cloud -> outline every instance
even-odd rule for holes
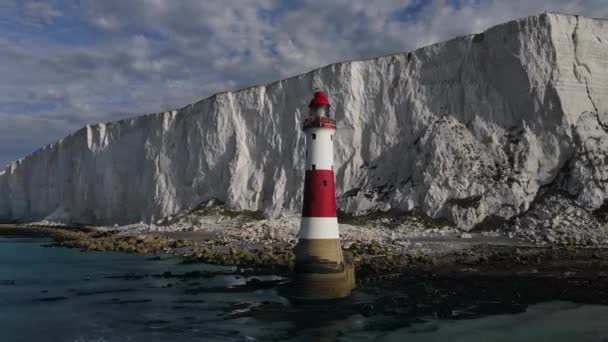
[[[216,92],[277,80],[337,61],[371,57],[410,50],[462,34],[478,32],[504,21],[545,11],[555,11],[599,17],[608,16],[605,0],[509,0],[384,0],[380,1],[350,0],[323,1],[237,0],[133,0],[29,1],[5,0],[0,5],[0,122],[0,165],[39,146],[53,141],[83,125],[184,106]]]
[[[103,30],[110,31],[116,31],[120,29],[121,25],[120,21],[114,16],[100,16],[93,19],[92,23],[98,27]]]
[[[25,11],[26,15],[32,18],[41,19],[44,23],[48,24],[52,22],[56,19],[62,16],[62,12],[57,9],[51,5],[47,3],[43,2],[39,2],[30,2],[25,4]]]

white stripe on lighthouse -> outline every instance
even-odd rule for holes
[[[299,233],[299,239],[339,239],[338,222],[336,217],[301,217],[301,225]]]
[[[336,130],[329,128],[320,128],[316,127],[306,129],[307,148],[307,152],[305,170],[312,170],[312,166],[314,165],[316,170],[333,170],[333,136]]]

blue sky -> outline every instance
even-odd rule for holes
[[[550,11],[579,14],[596,17],[608,17],[608,5],[605,0],[429,0],[375,0],[313,0],[291,1],[265,0],[86,0],[58,1],[1,0],[0,8],[0,167],[64,136],[87,124],[110,121],[126,117],[180,107],[218,92],[277,80],[337,61],[364,58],[406,51],[463,34],[481,31],[488,27],[514,18]]]

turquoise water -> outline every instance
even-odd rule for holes
[[[83,252],[73,249],[42,247],[46,242],[41,240],[0,238],[0,341],[231,341],[280,340],[315,341],[321,340],[334,341],[565,341],[608,341],[608,306],[582,305],[564,302],[549,302],[528,307],[524,312],[506,315],[499,314],[471,319],[438,319],[431,317],[406,317],[358,311],[365,303],[374,303],[376,292],[361,287],[348,300],[325,303],[291,304],[274,285],[258,286],[254,289],[238,289],[239,285],[256,278],[259,284],[280,278],[269,276],[243,276],[231,274],[207,276],[206,272],[231,273],[233,268],[207,265],[181,265],[177,259],[149,260],[146,256],[106,252]],[[203,272],[188,277],[180,276],[194,271]]]

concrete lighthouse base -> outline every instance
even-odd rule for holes
[[[356,285],[354,267],[354,259],[351,253],[342,253],[339,240],[308,240],[304,239],[299,241],[296,247],[296,261],[295,276],[291,290],[291,296],[296,299],[307,300],[320,300],[344,298],[349,296]]]
[[[308,265],[321,264],[325,265],[334,264],[342,264],[343,258],[340,241],[339,239],[312,239],[300,238],[295,248],[296,263],[296,267],[303,267]]]

